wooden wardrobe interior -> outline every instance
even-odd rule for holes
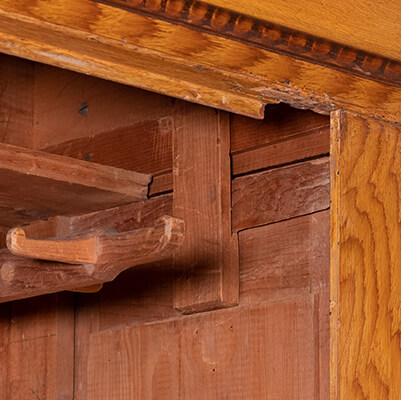
[[[229,114],[231,142],[232,227],[239,246],[240,274],[240,302],[236,307],[184,316],[173,305],[174,270],[170,259],[150,265],[144,265],[127,270],[97,293],[87,294],[65,292],[0,304],[0,364],[0,388],[9,384],[15,398],[27,399],[33,389],[38,398],[50,398],[63,381],[73,379],[75,399],[179,399],[244,399],[327,399],[329,391],[329,231],[330,184],[329,173],[329,117],[278,104],[267,106],[264,120],[258,120],[233,114]],[[108,215],[99,217],[98,224],[119,230],[139,228],[163,215],[173,215],[172,134],[174,127],[173,109],[181,100],[6,55],[0,55],[0,142],[100,164],[153,175],[148,201],[121,206],[118,211],[127,216],[116,226],[108,226]],[[12,211],[21,216],[21,223],[32,222],[37,217],[20,208]],[[0,222],[0,243],[5,247],[5,234],[12,227]],[[78,213],[74,217],[75,226],[86,228],[87,220]],[[46,186],[41,197],[46,201]]]

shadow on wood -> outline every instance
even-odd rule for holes
[[[0,302],[7,301],[67,290],[76,290],[80,288],[85,292],[96,290],[95,286],[114,279],[119,273],[131,267],[164,259],[171,256],[181,244],[184,238],[184,221],[168,216],[163,216],[157,220],[154,226],[122,233],[110,232],[105,229],[97,229],[71,237],[50,239],[27,239],[24,229],[20,227],[9,230],[7,241],[7,245],[12,254],[6,250],[2,250],[0,254]],[[92,289],[87,288],[92,285]]]

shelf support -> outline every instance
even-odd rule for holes
[[[0,251],[0,302],[13,300],[66,290],[73,290],[78,291],[80,287],[85,293],[92,285],[92,291],[97,288],[93,285],[98,285],[112,280],[124,270],[137,265],[149,263],[170,257],[183,241],[184,237],[184,221],[170,216],[163,216],[158,219],[154,226],[121,233],[117,232],[111,232],[106,229],[97,229],[72,236],[47,239],[32,239],[27,236],[25,227],[12,228],[7,235],[7,242],[8,250]]]

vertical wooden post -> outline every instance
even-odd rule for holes
[[[401,243],[401,129],[395,125],[337,110],[332,116],[332,166],[331,251],[331,400],[361,399],[378,400],[395,400],[400,398],[401,388],[401,259],[400,255]]]
[[[224,112],[184,102],[177,102],[174,113],[173,162],[174,196],[174,216],[182,218],[186,225],[185,240],[174,260],[177,275],[175,287],[175,307],[185,313],[197,312],[230,306],[238,303],[239,270],[238,261],[237,238],[233,238],[231,232],[231,188],[229,115]]]

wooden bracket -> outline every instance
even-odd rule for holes
[[[144,264],[170,257],[183,241],[184,235],[184,222],[180,219],[168,216],[163,216],[157,220],[154,226],[121,233],[117,232],[111,232],[105,229],[96,229],[72,236],[43,239],[28,238],[26,232],[31,230],[27,227],[19,227],[11,229],[7,236],[7,246],[9,251],[3,249],[0,253],[0,302],[13,300],[66,290],[76,290],[81,287],[83,292],[95,291],[103,282],[111,281],[124,270],[137,265]]]

